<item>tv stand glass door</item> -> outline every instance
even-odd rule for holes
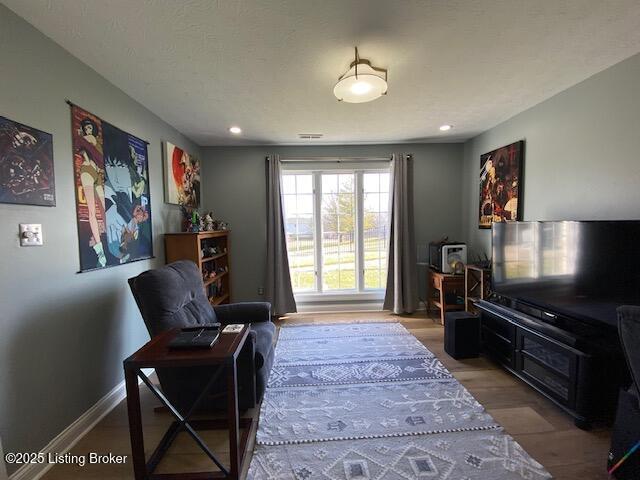
[[[575,375],[577,364],[577,353],[563,345],[558,345],[534,332],[530,332],[521,327],[517,333],[516,369],[529,381],[567,407],[573,408],[575,401]]]

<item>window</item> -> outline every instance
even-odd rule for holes
[[[308,291],[315,291],[315,275],[316,271],[314,249],[314,221],[313,178],[311,174],[298,174],[294,175],[282,175],[282,193],[285,216],[285,227],[289,264],[293,289],[297,292]]]
[[[388,226],[390,221],[389,214],[389,173],[363,173],[363,245],[364,267],[364,284],[366,289],[382,289],[386,287],[388,251]]]
[[[386,285],[388,249],[389,199],[389,169],[342,169],[333,170],[319,169],[295,170],[284,170],[282,177],[282,192],[285,221],[285,228],[292,284],[295,293],[355,293],[382,291]]]
[[[352,290],[356,288],[356,216],[355,173],[326,174],[322,173],[321,178],[321,202],[322,234],[321,238],[322,268],[322,291],[341,290]]]

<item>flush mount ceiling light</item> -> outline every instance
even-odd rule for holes
[[[446,124],[439,127],[440,132],[441,131],[448,131],[452,129],[453,127],[452,125]]]
[[[240,134],[242,131],[240,127],[236,126],[232,126],[227,130],[233,134]]]
[[[339,78],[337,83],[334,88],[334,94],[338,100],[350,103],[362,103],[372,101],[387,93],[387,70],[373,66],[369,60],[360,58],[357,47],[355,47],[355,59],[350,65],[350,69]]]

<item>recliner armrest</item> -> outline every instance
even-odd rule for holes
[[[243,302],[237,303],[215,306],[214,311],[220,323],[224,324],[239,323],[243,324],[250,323],[267,322],[271,321],[271,304],[267,302]]]

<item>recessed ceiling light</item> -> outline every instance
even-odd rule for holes
[[[448,131],[452,129],[454,127],[451,125],[446,124],[439,127],[440,132],[441,131]]]
[[[234,134],[239,134],[243,131],[242,130],[240,127],[236,126],[231,126],[228,131]]]

